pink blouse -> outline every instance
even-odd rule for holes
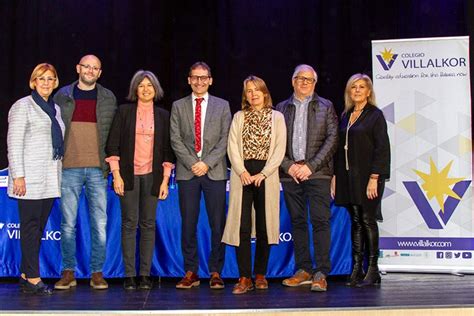
[[[152,103],[146,105],[138,101],[136,124],[135,144],[134,161],[134,175],[144,175],[152,172],[154,137],[154,115]],[[119,164],[120,156],[112,156],[105,159],[109,164],[112,171],[119,170]],[[163,175],[169,177],[174,166],[171,162],[163,162]]]

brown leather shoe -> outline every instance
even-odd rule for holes
[[[323,292],[327,291],[327,284],[326,277],[323,273],[319,272],[318,272],[314,274],[312,283],[311,287],[311,291],[318,292]]]
[[[232,293],[235,294],[244,294],[255,289],[251,279],[246,277],[242,277],[238,279],[240,280],[239,281],[234,287]]]
[[[103,277],[103,273],[101,272],[93,272],[92,275],[90,282],[90,286],[94,289],[99,290],[108,289],[108,284]]]
[[[213,272],[212,271],[211,276],[209,283],[211,289],[224,289],[225,285],[224,286],[224,282],[220,276],[221,275],[217,272]]]
[[[300,269],[291,277],[283,280],[282,283],[283,285],[291,287],[297,287],[303,285],[308,285],[312,283],[312,278],[311,274],[302,269]]]
[[[256,274],[255,283],[255,288],[258,290],[264,290],[268,289],[268,282],[265,277],[265,275],[260,274]]]
[[[60,280],[55,283],[54,288],[58,290],[67,290],[77,285],[77,282],[74,276],[74,271],[70,270],[65,270],[63,271],[62,272],[62,276]]]
[[[200,285],[200,283],[198,275],[193,272],[189,271],[187,271],[186,274],[182,280],[177,283],[176,288],[179,289],[189,289],[193,287],[196,287]]]

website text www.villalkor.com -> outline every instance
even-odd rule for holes
[[[452,242],[448,241],[431,241],[428,239],[419,239],[421,240],[413,241],[397,241],[397,243],[400,248],[411,247],[434,248],[448,248],[452,247]]]

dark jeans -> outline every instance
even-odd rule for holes
[[[240,244],[237,248],[237,258],[240,277],[252,277],[251,256],[252,204],[255,208],[256,244],[256,249],[254,267],[255,274],[266,274],[270,248],[267,235],[265,213],[265,181],[263,181],[259,187],[252,185],[243,186],[242,199],[242,205],[240,229]],[[246,170],[252,175],[258,174],[264,168],[266,161],[258,160],[246,160],[244,163]]]
[[[48,198],[50,199],[29,200],[18,199],[18,206],[20,218],[20,242],[22,255],[21,262],[20,271],[25,274],[27,278],[35,278],[40,277],[39,266],[39,256],[41,240],[45,227],[49,217],[54,200],[54,198]]]
[[[282,182],[284,193],[285,201],[290,214],[293,230],[294,249],[296,265],[297,269],[302,269],[308,272],[314,271],[310,252],[308,226],[308,210],[307,206],[309,203],[309,213],[312,226],[313,243],[316,266],[315,272],[321,272],[328,276],[331,269],[331,265],[329,255],[331,238],[330,231],[330,179],[312,179],[298,183],[293,181],[289,182]]]
[[[156,220],[156,209],[158,200],[157,196],[151,195],[151,190],[153,182],[153,175],[151,174],[134,176],[134,186],[132,191],[125,191],[124,197],[120,197],[122,218],[121,236],[122,242],[122,251],[126,276],[131,277],[136,276],[136,253],[137,225],[140,229],[140,238],[139,242],[140,262],[139,275],[146,276],[150,276],[151,265],[155,242]]]
[[[197,238],[196,234],[200,208],[201,193],[204,193],[204,198],[211,231],[211,251],[208,262],[209,272],[221,272],[224,263],[225,251],[225,246],[221,241],[225,225],[226,207],[226,180],[212,180],[206,175],[199,177],[194,177],[189,180],[182,180],[178,182],[179,201],[182,223],[182,237],[181,244],[184,261],[184,265],[185,271],[191,271],[197,274],[199,267],[199,259],[197,249]]]

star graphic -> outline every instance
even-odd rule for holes
[[[424,182],[422,186],[429,200],[435,197],[440,207],[442,212],[444,213],[444,195],[446,195],[459,200],[462,198],[452,190],[450,186],[466,178],[448,178],[448,174],[452,164],[452,160],[439,172],[431,157],[430,158],[430,174],[425,173],[414,169],[413,170]]]
[[[387,50],[387,47],[386,49],[385,47],[383,52],[380,52],[382,56],[382,57],[387,64],[393,59],[393,55],[395,55],[392,53],[392,49]]]

